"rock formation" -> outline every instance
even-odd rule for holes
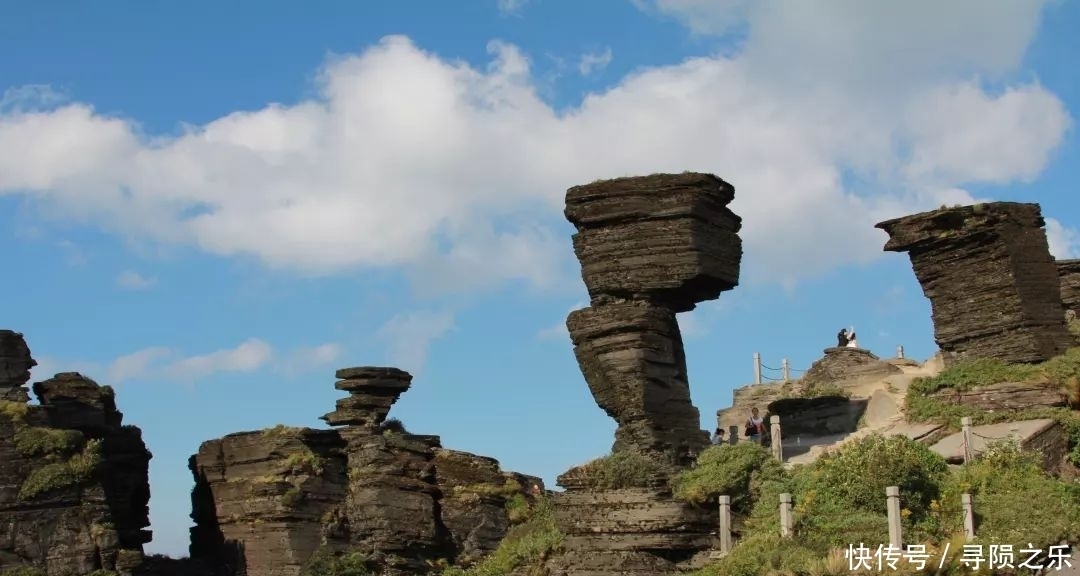
[[[943,352],[946,366],[961,359],[996,358],[1009,363],[1032,363],[1044,361],[1065,351],[1072,341],[1065,326],[1058,268],[1050,255],[1040,208],[1037,204],[996,202],[927,212],[882,222],[876,225],[890,235],[885,251],[908,252],[916,275],[932,306],[936,341]]]
[[[205,559],[207,564],[229,567],[226,573],[250,576],[295,576],[312,560],[344,552],[360,552],[379,574],[422,574],[441,561],[467,565],[494,550],[513,522],[512,505],[527,503],[532,485],[542,486],[541,479],[500,471],[497,460],[441,448],[438,436],[409,434],[404,427],[386,419],[393,404],[411,385],[412,375],[394,368],[364,367],[338,370],[336,388],[350,393],[323,419],[338,429],[330,430],[279,427],[257,432],[238,433],[204,443],[190,462],[197,481],[193,499],[192,557]]]
[[[1070,310],[1076,313],[1080,313],[1080,259],[1072,259],[1070,260],[1058,260],[1056,263],[1060,280],[1060,288],[1062,304],[1066,310]]]
[[[658,477],[638,480],[637,485],[608,490],[591,488],[590,467],[574,468],[558,478],[567,491],[555,497],[555,523],[565,535],[564,552],[550,564],[558,575],[654,574],[672,573],[710,547],[717,514],[713,509],[695,509],[673,500],[665,480],[671,472],[691,463],[708,444],[708,433],[701,429],[699,411],[691,404],[684,351],[676,315],[737,286],[741,261],[740,218],[726,207],[734,198],[733,186],[709,174],[685,173],[599,181],[567,190],[565,215],[577,229],[573,242],[592,305],[569,314],[567,325],[583,375],[597,403],[618,425],[613,453],[636,453],[660,464]]]
[[[0,537],[0,569],[34,567],[51,576],[87,574],[99,568],[129,574],[142,562],[142,545],[150,540],[148,509],[148,464],[152,454],[147,451],[137,427],[122,425],[123,414],[116,409],[113,391],[77,373],[61,373],[32,387],[40,405],[29,405],[23,386],[29,379],[29,369],[36,364],[20,334],[0,330]]]
[[[693,309],[696,303],[715,298],[738,284],[742,248],[738,233],[742,220],[726,207],[734,198],[734,187],[713,175],[689,173],[605,180],[567,190],[565,215],[578,231],[572,239],[592,305],[569,315],[567,323],[577,359],[595,400],[618,424],[614,450],[633,449],[654,454],[674,464],[686,464],[686,454],[698,452],[708,444],[708,434],[700,429],[699,411],[691,404],[681,334],[674,314]]]

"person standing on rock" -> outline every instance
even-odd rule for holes
[[[765,430],[764,420],[760,417],[758,408],[754,407],[752,410],[750,418],[747,420],[744,434],[753,442],[760,444]]]
[[[849,342],[848,334],[846,329],[842,328],[839,332],[837,336],[838,336],[838,347],[844,347],[848,346]]]
[[[856,336],[853,326],[848,337],[847,347],[855,348],[859,348]]]

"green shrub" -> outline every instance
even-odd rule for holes
[[[304,501],[304,494],[298,486],[292,486],[287,491],[282,494],[280,501],[285,508],[294,508]]]
[[[321,546],[313,555],[301,571],[301,576],[373,576],[373,572],[365,555],[358,552],[349,552],[341,554],[335,554],[329,549]]]
[[[440,576],[505,576],[522,568],[538,566],[554,551],[559,549],[564,538],[555,525],[554,516],[550,502],[542,498],[537,503],[532,515],[526,522],[510,529],[506,536],[495,550],[470,568],[451,567],[444,570]]]
[[[687,576],[758,576],[772,572],[792,572],[798,574],[806,574],[806,567],[814,564],[820,555],[791,539],[782,538],[777,534],[755,534],[741,540],[730,553],[717,562],[697,571],[691,573]]]
[[[694,468],[682,472],[670,480],[674,495],[678,499],[698,505],[715,502],[719,494],[731,496],[732,509],[737,512],[749,512],[753,504],[760,496],[762,482],[769,479],[779,479],[783,473],[783,467],[766,448],[750,441],[731,445],[712,446],[702,452]]]
[[[288,455],[282,464],[283,472],[289,474],[306,474],[316,476],[321,475],[324,469],[324,461],[309,448],[305,447]]]
[[[29,405],[23,402],[19,402],[4,400],[0,400],[0,415],[6,416],[8,419],[17,424],[21,423],[29,411]]]
[[[407,434],[408,431],[400,420],[396,418],[389,418],[380,425],[380,429],[383,434]]]
[[[1040,366],[1025,364],[1007,364],[997,359],[977,359],[958,363],[945,369],[933,377],[916,379],[910,384],[909,391],[924,395],[928,395],[943,389],[951,389],[959,391],[968,390],[975,387],[1006,382],[1027,382],[1041,374]]]
[[[581,467],[579,472],[589,487],[595,489],[615,489],[641,487],[647,486],[666,473],[667,469],[657,460],[635,451],[628,450],[618,452],[589,462]]]
[[[59,488],[81,484],[91,479],[101,461],[101,453],[100,440],[95,439],[87,442],[82,451],[63,462],[53,462],[32,471],[20,488],[19,499],[26,500]]]
[[[84,438],[81,432],[74,430],[59,429],[43,427],[19,427],[14,436],[16,450],[19,454],[29,457],[39,455],[58,455],[69,454],[78,449]]]
[[[19,566],[15,567],[0,569],[0,576],[46,576],[46,574],[43,570],[30,566]]]

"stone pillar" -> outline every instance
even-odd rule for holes
[[[780,495],[780,511],[781,537],[790,538],[793,534],[792,503],[792,495],[789,493],[784,493]]]
[[[780,418],[777,414],[770,416],[771,438],[771,449],[774,456],[782,463],[783,461],[783,452],[781,431]]]
[[[964,463],[967,464],[973,460],[974,454],[972,447],[972,421],[971,417],[961,417],[962,431],[963,453]]]
[[[29,402],[29,396],[24,386],[31,378],[30,370],[38,363],[33,359],[22,334],[9,330],[0,330],[0,400],[4,400],[21,403]]]
[[[964,517],[964,524],[965,534],[968,541],[974,540],[975,536],[974,517],[973,510],[972,497],[970,493],[964,493],[962,496],[962,505]]]
[[[889,545],[899,550],[902,545],[902,535],[901,512],[899,497],[899,486],[890,486],[886,488],[889,537]]]
[[[734,445],[738,443],[739,427],[736,425],[729,425],[729,436],[728,440],[731,445]]]
[[[1009,363],[1037,363],[1063,353],[1073,342],[1066,328],[1059,270],[1049,251],[1041,210],[1038,204],[997,202],[932,211],[882,222],[875,226],[890,234],[884,250],[909,253],[915,274],[932,306],[935,339],[942,351],[946,367],[963,359],[994,358]]]
[[[730,495],[721,495],[719,498],[719,533],[720,549],[721,553],[725,554],[730,552],[732,547]]]

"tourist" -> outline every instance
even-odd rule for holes
[[[853,348],[859,348],[854,328],[852,328],[849,334],[848,341],[846,346]]]
[[[747,420],[744,434],[752,441],[761,444],[761,439],[764,434],[765,429],[764,420],[760,417],[758,408],[754,407],[752,410],[751,417]]]
[[[837,335],[838,339],[838,347],[844,347],[848,346],[849,342],[848,336],[847,334],[847,330],[842,328]]]
[[[712,445],[720,445],[724,443],[724,432],[721,428],[717,427],[714,432],[712,439]]]

